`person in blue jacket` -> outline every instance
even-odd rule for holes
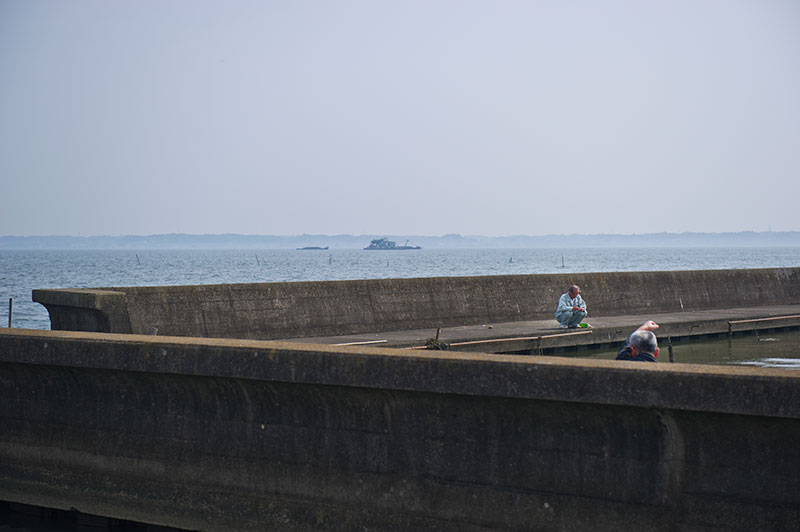
[[[657,358],[659,351],[655,334],[651,332],[659,327],[654,321],[649,320],[635,330],[623,344],[618,353],[616,360],[658,362]]]
[[[562,328],[577,328],[587,314],[586,304],[580,295],[580,287],[576,285],[569,286],[568,292],[562,295],[559,299],[555,313],[555,317]]]

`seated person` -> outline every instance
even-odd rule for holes
[[[654,321],[650,320],[635,330],[623,344],[618,353],[616,360],[636,361],[657,362],[659,350],[656,337],[652,331],[659,327]]]
[[[576,285],[569,286],[568,293],[563,294],[560,298],[556,309],[555,316],[562,328],[577,328],[587,314],[586,304],[580,295],[580,288]]]

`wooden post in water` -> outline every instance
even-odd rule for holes
[[[668,338],[668,344],[669,360],[672,364],[674,362],[674,358],[672,340],[670,335]]]
[[[9,302],[8,321],[8,328],[12,328],[12,316],[13,298],[9,298]]]

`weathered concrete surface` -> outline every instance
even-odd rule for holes
[[[714,531],[795,530],[800,516],[800,373],[757,368],[689,366],[460,353],[443,353],[357,347],[350,348],[241,340],[175,338],[1,329],[0,346],[0,499],[199,530],[365,530]]]
[[[47,302],[46,306],[50,316],[52,330],[68,330],[85,331],[131,333],[132,329],[128,315],[128,303],[124,292],[120,291],[97,289],[71,289],[67,290],[49,290],[41,291]],[[38,291],[34,290],[34,301],[38,301],[35,296]]]
[[[451,350],[477,352],[546,354],[552,350],[585,346],[611,345],[617,346],[637,327],[647,320],[653,319],[661,326],[656,332],[661,344],[669,338],[679,338],[775,328],[800,328],[800,305],[769,305],[769,306],[660,313],[655,312],[645,315],[626,315],[588,318],[586,322],[592,325],[591,329],[566,330],[558,328],[555,320],[534,320],[441,328],[439,340],[448,344]],[[340,345],[357,344],[372,344],[384,347],[420,347],[437,333],[435,329],[415,329],[411,330],[291,339],[286,341]]]
[[[556,301],[571,283],[580,284],[588,302],[590,317],[677,312],[784,304],[800,304],[800,268],[773,269],[598,273],[402,279],[151,287],[122,287],[92,290],[33,290],[33,300],[46,306],[50,312],[52,328],[185,336],[261,339],[318,337],[442,327],[453,327],[534,320],[552,320]]]

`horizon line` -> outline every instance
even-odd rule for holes
[[[446,233],[438,235],[430,234],[390,233],[310,233],[288,234],[264,233],[190,233],[176,232],[141,234],[105,234],[83,235],[60,234],[16,235],[0,235],[0,238],[121,238],[135,237],[140,238],[174,236],[203,237],[267,237],[288,238],[311,237],[351,237],[355,238],[377,236],[381,235],[428,238],[444,238],[448,237],[471,238],[536,238],[559,237],[639,237],[672,235],[676,236],[687,235],[729,235],[752,234],[777,234],[798,233],[800,230],[792,230],[778,231],[770,230],[710,231],[693,231],[673,232],[667,231],[644,233],[608,233],[524,234],[520,233],[500,235],[465,234],[457,233]]]

